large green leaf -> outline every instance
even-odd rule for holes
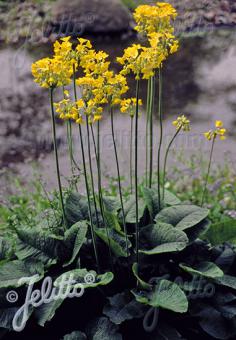
[[[121,207],[120,200],[115,197],[110,196],[106,196],[104,197],[103,195],[103,200],[104,208],[105,210],[112,213],[116,213]]]
[[[141,292],[132,291],[137,301],[151,306],[157,308],[159,307],[165,309],[180,313],[185,313],[188,309],[188,301],[186,296],[184,292],[180,289],[178,285],[170,281],[166,280],[160,280],[154,288],[152,292]]]
[[[229,287],[233,289],[236,289],[236,277],[228,275],[224,275],[224,276],[218,278],[214,280],[217,284],[224,286]]]
[[[32,260],[23,261],[17,260],[5,263],[0,266],[0,288],[5,288],[12,287],[16,288],[21,286],[29,282],[28,278],[29,279],[35,276],[34,281],[35,282],[39,281],[43,276],[44,274],[44,268],[42,263],[38,261],[36,261],[32,259]]]
[[[142,191],[144,200],[146,204],[149,211],[150,215],[153,220],[159,211],[159,202],[158,193],[157,189],[149,188],[144,187]],[[166,190],[165,189],[164,205],[171,205],[169,206],[180,204],[181,202],[175,195],[170,192]],[[163,206],[163,200],[161,203],[161,206]]]
[[[71,333],[64,336],[62,340],[86,340],[87,338],[87,336],[83,333],[79,331],[75,331]]]
[[[207,217],[209,212],[208,209],[201,208],[197,206],[193,205],[176,205],[178,206],[167,207],[169,208],[164,208],[161,212],[157,214],[155,220],[161,222],[167,223],[172,225],[181,230],[185,230],[192,227],[196,225],[202,221]]]
[[[64,241],[67,248],[72,251],[72,254],[70,260],[64,265],[69,265],[75,260],[78,255],[81,248],[86,238],[87,230],[88,230],[88,226],[86,221],[80,221],[75,224],[68,230],[66,231],[65,235],[65,239]]]
[[[67,199],[66,201],[65,208],[66,218],[69,224],[72,225],[79,221],[88,220],[89,220],[88,206],[87,199],[83,196],[78,193],[71,193]]]
[[[231,220],[231,221],[216,223],[217,224],[212,224],[207,230],[202,237],[204,239],[208,240],[211,244],[212,245],[219,245],[225,242],[230,242],[228,243],[236,244],[236,220]]]
[[[138,264],[136,263],[134,263],[132,267],[132,270],[134,274],[138,281],[140,287],[143,289],[149,290],[152,289],[152,286],[144,281],[139,277],[138,270]]]
[[[105,317],[101,317],[91,321],[87,327],[86,329],[86,333],[89,339],[96,340],[122,340],[122,337],[120,333],[118,333],[118,326],[112,323],[109,319]]]
[[[112,281],[114,276],[112,272],[107,272],[103,274],[98,274],[94,271],[89,271],[86,269],[75,269],[64,273],[58,277],[54,283],[54,284],[57,288],[60,284],[62,282],[66,279],[72,278],[74,282],[72,286],[76,288],[79,288],[82,283],[83,287],[84,288],[94,288],[94,287],[107,285]]]
[[[185,271],[191,274],[192,275],[197,275],[208,278],[219,278],[223,276],[224,274],[223,272],[218,266],[211,262],[202,262],[193,268],[183,264],[180,264],[180,267]]]
[[[125,202],[124,206],[125,218],[126,223],[130,223],[132,224],[136,223],[136,209],[135,198],[133,195]],[[146,205],[143,200],[144,199],[139,199],[138,206],[138,216],[139,222],[143,216],[145,211]]]
[[[119,257],[126,257],[130,254],[127,255],[126,243],[126,239],[125,236],[120,235],[116,230],[103,228],[96,228],[95,231],[98,237],[99,237],[108,245],[110,244],[111,249],[116,256]],[[128,248],[130,248],[131,244],[129,240],[128,241]]]
[[[114,323],[118,325],[124,322],[125,321],[143,317],[147,307],[133,299],[130,298],[130,294],[127,294],[123,292],[115,295],[109,298],[108,297],[109,302],[104,308],[102,313],[109,317],[110,320]]]
[[[184,232],[173,227],[172,225],[160,222],[155,223],[157,224],[150,225],[145,227],[141,229],[140,234],[140,239],[145,246],[145,248],[139,251],[147,255],[152,255],[170,252],[174,252],[183,250],[187,246],[188,242],[188,238]]]
[[[0,261],[6,260],[11,258],[13,254],[13,251],[12,246],[9,241],[5,239],[2,237],[0,237]]]
[[[69,257],[69,250],[65,246],[63,242],[63,238],[50,233],[50,232],[42,230],[35,230],[31,228],[19,228],[17,231],[18,238],[15,252],[18,259],[22,260],[32,258],[39,260],[48,266],[57,262],[57,260],[63,259]]]

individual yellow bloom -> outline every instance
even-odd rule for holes
[[[214,131],[210,130],[209,131],[204,133],[204,135],[207,140],[211,140],[213,137],[213,132]]]
[[[215,127],[217,128],[221,128],[223,126],[223,122],[219,120],[218,119],[215,123]]]
[[[172,123],[176,128],[176,130],[181,130],[181,129],[186,132],[189,131],[190,131],[190,121],[183,115],[180,116],[174,121]]]
[[[64,90],[63,92],[65,97],[68,98],[69,98],[69,91],[68,90]]]
[[[98,113],[96,114],[94,114],[93,119],[93,121],[94,123],[101,120],[102,119],[102,115]]]

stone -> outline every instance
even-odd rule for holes
[[[55,4],[52,10],[53,33],[60,35],[64,34],[69,35],[81,35],[85,33],[92,34],[109,34],[123,32],[127,31],[131,29],[131,23],[132,19],[131,14],[127,8],[122,4],[120,0],[73,0],[69,1],[65,0],[58,0]]]

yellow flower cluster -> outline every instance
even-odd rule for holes
[[[171,26],[171,20],[175,19],[177,15],[176,11],[170,4],[166,3],[162,3],[158,2],[155,6],[151,5],[141,5],[137,7],[134,13],[134,18],[137,24],[135,28],[138,32],[148,35],[149,33],[167,31],[173,31],[173,28]]]
[[[55,110],[59,115],[60,118],[64,120],[73,120],[77,123],[83,123],[83,120],[81,112],[84,109],[85,105],[84,101],[81,99],[75,102],[73,102],[70,98],[69,93],[68,91],[64,91],[64,99],[57,103],[54,103]]]
[[[190,121],[183,115],[179,116],[175,121],[174,120],[172,124],[176,127],[176,130],[182,130],[186,132],[190,131]]]
[[[61,86],[65,86],[70,83],[73,72],[73,70],[71,66],[56,57],[51,58],[44,58],[32,64],[32,73],[35,79],[35,82],[39,84],[42,88],[53,88]]]
[[[226,139],[225,133],[226,135],[226,131],[227,132],[225,128],[223,128],[223,122],[219,120],[218,119],[215,123],[215,130],[209,130],[208,132],[204,133],[204,137],[205,136],[207,140],[211,140],[217,138],[217,135],[221,141]]]
[[[136,108],[137,100],[136,98],[129,98],[121,100],[120,105],[120,109],[122,113],[128,113],[132,119],[133,116],[134,118]],[[141,106],[142,106],[142,101],[140,98],[138,101],[138,105]]]
[[[140,32],[145,33],[148,39],[149,46],[148,47],[138,44],[134,44],[126,49],[125,49],[122,57],[117,58],[117,60],[123,67],[122,74],[126,75],[132,72],[135,74],[136,79],[148,79],[154,75],[156,69],[160,68],[169,55],[175,53],[179,47],[179,43],[173,34],[174,30],[173,26],[171,24],[171,20],[175,18],[177,14],[175,9],[170,5],[166,3],[157,3],[157,6],[143,5],[139,6],[134,13],[134,17],[137,23],[136,29]]]

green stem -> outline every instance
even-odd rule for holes
[[[150,99],[151,83],[151,79],[148,79],[147,94],[147,102],[146,119],[146,133],[145,137],[146,141],[145,145],[146,149],[146,155],[145,170],[146,188],[148,185],[148,147],[148,132],[150,116]]]
[[[149,117],[150,123],[150,127],[149,125],[150,131],[150,139],[149,143],[150,147],[149,164],[149,188],[153,187],[152,186],[152,182],[153,166],[153,115],[154,97],[154,88],[155,78],[153,77],[151,78],[150,95],[150,114],[149,112],[150,119]]]
[[[164,202],[165,190],[165,184],[166,172],[167,160],[169,152],[170,149],[174,141],[181,129],[181,128],[182,127],[178,128],[176,132],[170,141],[167,148],[164,160],[163,177],[163,200]]]
[[[95,258],[98,270],[98,272],[100,272],[100,268],[99,263],[97,250],[95,233],[94,228],[94,226],[92,218],[92,214],[90,198],[90,193],[87,175],[86,166],[85,155],[84,151],[83,136],[81,125],[79,123],[79,128],[80,140],[82,157],[83,169],[85,182],[86,190],[88,205],[89,214],[91,233],[92,241],[94,250]],[[75,68],[73,67],[74,73],[73,71],[73,75],[74,93],[75,101],[77,101],[76,80],[75,75]]]
[[[79,126],[79,130],[81,147],[82,157],[83,166],[85,182],[87,196],[89,215],[90,223],[92,240],[94,249],[95,257],[98,269],[99,273],[100,271],[97,250],[95,233],[94,231],[94,227],[92,218],[92,214],[90,198],[90,192],[87,175],[86,166],[84,149],[83,138],[82,129],[80,123]]]
[[[205,198],[205,196],[207,188],[208,181],[211,167],[212,160],[214,148],[216,136],[214,136],[212,142],[212,144],[210,154],[210,158],[208,166],[207,174],[204,187],[203,193],[202,197],[201,206],[203,206]]]
[[[130,130],[131,130],[130,135],[130,181],[131,195],[133,192],[133,116],[130,117],[131,121]]]
[[[159,68],[159,100],[158,109],[160,125],[160,130],[159,145],[158,150],[157,167],[157,171],[158,189],[158,206],[159,212],[161,209],[161,192],[160,173],[160,168],[161,154],[161,150],[163,138],[163,125],[162,106],[162,75],[161,68]]]
[[[56,167],[57,178],[58,182],[59,194],[62,212],[64,224],[66,227],[66,220],[65,209],[63,199],[62,187],[61,183],[60,174],[59,162],[58,153],[57,141],[56,130],[55,116],[54,112],[53,95],[53,88],[50,88],[50,95],[51,113],[52,127],[53,137],[54,151],[55,155]]]
[[[97,141],[97,147],[96,145],[94,132],[92,124],[91,126],[92,137],[93,141],[95,154],[97,164],[98,176],[98,181],[99,199],[99,203],[102,217],[104,225],[106,229],[106,232],[108,241],[109,255],[112,272],[114,271],[113,264],[111,249],[110,242],[109,233],[107,223],[105,217],[104,207],[103,198],[102,188],[101,183],[101,173],[100,162],[99,147],[100,143],[99,140],[100,138],[98,136]],[[99,126],[98,128],[98,135],[99,133]],[[99,125],[99,120],[98,123]]]
[[[125,233],[126,241],[126,246],[127,256],[129,255],[128,242],[128,238],[126,225],[125,218],[124,208],[122,192],[121,186],[120,171],[119,165],[117,148],[115,138],[114,127],[114,123],[113,110],[111,104],[110,106],[111,125],[112,132],[112,136],[114,149],[116,162],[117,171],[118,179],[118,186],[120,199],[122,216],[123,225]]]
[[[93,169],[92,166],[91,150],[90,141],[90,137],[89,124],[88,117],[86,114],[86,119],[87,137],[88,138],[87,143],[88,150],[89,164],[90,175],[91,181],[92,191],[94,206],[96,215],[97,227],[99,227],[99,222],[97,206],[96,199],[94,183]]]
[[[135,228],[136,240],[136,261],[139,267],[139,226],[138,207],[138,123],[139,107],[138,103],[139,97],[139,80],[137,80],[136,91],[136,104],[135,123],[135,198],[136,218]]]

